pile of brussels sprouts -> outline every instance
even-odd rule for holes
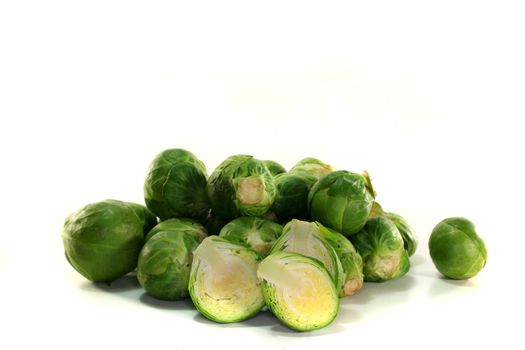
[[[144,185],[145,206],[116,200],[107,200],[90,204],[67,217],[62,235],[66,258],[78,272],[91,281],[109,282],[135,270],[140,285],[153,297],[164,300],[178,300],[189,297],[199,312],[209,319],[221,323],[238,322],[253,316],[266,307],[285,325],[297,331],[307,331],[321,328],[331,323],[338,313],[339,299],[354,294],[367,282],[382,282],[400,278],[408,272],[410,265],[409,257],[415,252],[418,244],[416,235],[404,218],[397,214],[384,211],[375,199],[376,194],[367,173],[359,174],[333,168],[317,159],[306,157],[288,171],[274,161],[262,161],[248,155],[234,155],[223,161],[208,178],[204,164],[191,153],[181,148],[162,151],[151,163]],[[476,275],[486,263],[486,249],[472,223],[463,218],[449,218],[439,223],[432,232],[429,242],[430,255],[436,267],[444,276],[455,279],[465,279]]]

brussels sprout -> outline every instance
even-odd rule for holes
[[[322,238],[320,231],[323,227],[319,223],[302,221],[294,219],[285,225],[281,237],[275,243],[270,252],[270,254],[280,251],[292,252],[304,255],[318,260],[324,265],[332,277],[337,290],[340,290],[343,282],[344,274],[342,266],[340,261],[331,245]]]
[[[430,255],[435,266],[444,276],[453,279],[467,279],[476,275],[485,266],[487,259],[487,251],[484,242],[477,234],[474,224],[465,218],[459,217],[452,217],[444,220],[437,224],[430,235],[429,242],[429,247]]]
[[[155,235],[159,232],[163,231],[167,231],[184,232],[189,234],[195,238],[199,242],[200,242],[207,237],[207,231],[204,226],[195,221],[191,219],[183,218],[173,218],[162,221],[152,228],[147,234],[145,238],[145,242],[146,242]]]
[[[298,162],[290,169],[290,173],[305,173],[314,176],[318,178],[330,172],[334,171],[334,168],[330,165],[323,162],[315,158],[308,157],[303,159]]]
[[[221,229],[229,222],[217,216],[212,212],[208,218],[205,226],[207,231],[209,235],[217,235],[219,234]]]
[[[382,216],[369,219],[363,229],[358,233],[350,237],[351,242],[360,254],[363,260],[363,271],[365,281],[380,282],[398,278],[406,274],[409,268],[409,262],[408,255],[404,248],[404,243],[399,231],[392,221]]]
[[[205,165],[190,152],[182,149],[168,149],[157,155],[151,164],[144,185],[144,196],[147,207],[162,220],[174,217],[181,217],[194,218],[199,220],[203,220],[207,217],[209,210],[209,202],[207,197],[206,182],[207,174]]]
[[[300,219],[308,219],[310,216],[307,206],[308,193],[313,185],[317,180],[315,176],[304,173],[288,173],[279,175],[275,178],[275,182],[277,193],[275,200],[271,209],[281,221],[288,221],[293,218]]]
[[[244,246],[232,243],[220,237],[210,236],[204,240],[194,252],[193,262],[191,268],[189,290],[191,299],[199,312],[209,319],[221,323],[227,323],[241,321],[253,316],[260,311],[264,304],[262,293],[256,274],[258,264],[261,259],[256,252]]]
[[[248,155],[235,155],[228,158],[219,165],[212,174],[209,179],[208,186],[208,191],[213,211],[217,215],[226,220],[231,220],[240,216],[260,216],[265,214],[271,206],[274,200],[276,192],[273,177],[263,162]]]
[[[145,206],[134,203],[125,202],[125,204],[133,210],[141,222],[143,222],[143,232],[146,233],[150,230],[156,225],[158,221],[156,216],[149,210],[145,207]]]
[[[135,269],[139,253],[143,245],[145,221],[137,215],[136,206],[125,202],[114,200],[106,200],[87,205],[66,218],[62,235],[66,259],[79,273],[89,280],[99,282],[108,282],[120,277]]]
[[[347,236],[357,233],[365,224],[370,213],[373,201],[373,198],[367,189],[367,183],[365,178],[361,175],[345,171],[334,171],[323,176],[314,184],[309,193],[308,200],[308,206],[313,219]]]
[[[410,257],[415,253],[418,245],[418,240],[413,229],[403,217],[395,213],[388,212],[385,213],[386,217],[392,221],[398,229],[403,239],[404,243],[404,247]]]
[[[137,275],[137,279],[146,292],[156,298],[166,300],[177,300],[186,298],[188,295],[188,284],[192,259],[192,253],[197,247],[199,243],[195,237],[182,230],[174,230],[168,231],[160,231],[148,240],[142,249],[138,258]]]
[[[263,293],[266,304],[273,313],[277,317],[287,326],[298,331],[308,331],[318,329],[326,326],[332,322],[338,313],[339,301],[337,291],[329,273],[319,261],[300,254],[288,252],[276,252],[265,258],[259,265],[257,275],[261,283]]]
[[[221,230],[219,236],[231,242],[249,247],[257,252],[264,258],[274,243],[281,234],[282,230],[282,226],[271,221],[255,217],[240,217],[226,224]]]
[[[275,176],[279,174],[286,173],[286,169],[280,164],[275,161],[271,160],[263,160],[262,162],[265,164],[272,175]]]
[[[344,275],[342,287],[339,293],[340,297],[348,296],[356,293],[363,285],[363,263],[361,257],[352,244],[345,236],[333,230],[320,225],[319,226],[321,235],[334,249],[341,263],[343,269]]]

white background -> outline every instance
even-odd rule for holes
[[[475,347],[522,348],[523,281],[523,167],[525,96],[524,12],[517,1],[423,1],[313,2],[185,1],[186,5],[152,1],[18,1],[0,3],[0,150],[1,154],[0,316],[0,348],[39,347],[177,349],[213,348],[276,349],[444,348]],[[380,201],[386,209],[400,213],[410,221],[422,240],[409,275],[395,282],[367,285],[356,296],[343,299],[339,316],[330,327],[312,333],[291,333],[266,312],[245,323],[217,325],[198,315],[189,302],[162,303],[145,296],[131,278],[117,281],[111,287],[90,283],[77,274],[64,260],[60,232],[65,215],[90,202],[110,198],[142,202],[142,184],[149,162],[161,150],[175,147],[187,148],[205,162],[210,173],[227,156],[243,152],[264,159],[276,159],[288,168],[305,156],[317,157],[341,169],[370,172]],[[487,267],[471,281],[455,282],[441,279],[429,260],[427,238],[436,223],[447,216],[465,216],[474,221],[489,250]]]

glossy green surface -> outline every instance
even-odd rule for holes
[[[271,206],[275,198],[276,192],[273,176],[263,162],[248,155],[235,155],[228,158],[219,165],[210,176],[208,183],[208,192],[214,214],[223,219],[228,221],[240,216],[260,216],[265,214]]]
[[[345,171],[335,171],[322,176],[312,187],[309,193],[308,200],[308,206],[313,219],[347,236],[357,233],[365,224],[369,216],[373,201],[373,198],[367,189],[367,180],[361,175]]]
[[[444,220],[437,224],[433,230],[429,239],[429,251],[433,262],[437,269],[445,276],[452,279],[468,279],[478,274],[485,265],[487,260],[487,251],[484,242],[477,233],[474,224],[465,218],[457,217],[452,217]]]
[[[177,300],[186,298],[188,295],[188,284],[192,259],[192,253],[197,247],[199,243],[193,235],[187,233],[182,230],[172,230],[170,231],[160,231],[148,240],[142,249],[138,258],[137,275],[137,279],[146,292],[156,298],[166,300]]]
[[[265,257],[272,246],[282,233],[283,227],[279,224],[275,223],[271,221],[256,217],[239,217],[226,224],[221,230],[219,236],[231,242],[243,245],[248,247],[259,253],[263,257]]]
[[[146,242],[157,233],[162,231],[166,231],[183,232],[188,233],[200,242],[207,237],[207,231],[204,226],[196,221],[191,219],[181,218],[173,218],[165,220],[159,223],[150,230],[145,237],[145,242]]]
[[[317,180],[315,176],[305,173],[287,173],[276,176],[275,181],[277,193],[276,197],[271,209],[275,214],[280,222],[286,222],[294,218],[303,220],[310,218],[310,216],[307,205],[308,195],[311,188]]]
[[[398,229],[403,239],[404,243],[404,247],[410,257],[413,255],[417,249],[418,245],[418,239],[413,229],[404,218],[400,215],[392,212],[387,212],[389,213],[385,213],[386,217],[392,221]]]
[[[107,200],[89,204],[67,217],[65,221],[62,236],[66,258],[69,262],[78,272],[91,281],[108,282],[120,277],[133,270],[137,265],[137,259],[144,242],[144,229],[147,225],[143,217],[137,214],[138,205],[115,200]]]
[[[175,217],[179,217],[194,218],[199,220],[203,220],[207,217],[209,210],[209,203],[206,190],[207,176],[205,165],[190,152],[182,149],[169,149],[164,151],[155,157],[150,166],[144,184],[144,196],[147,207],[162,220]]]
[[[404,243],[402,237],[397,228],[392,221],[383,216],[370,218],[360,232],[350,237],[352,243],[363,259],[363,270],[365,281],[380,282],[395,279],[404,275],[408,272],[410,265],[408,255],[404,248]]]

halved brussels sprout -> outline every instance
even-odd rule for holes
[[[436,225],[431,234],[429,240],[429,249],[432,260],[437,269],[446,277],[453,279],[468,279],[478,274],[481,269],[485,266],[487,259],[487,250],[484,242],[477,233],[474,224],[466,218],[458,217],[452,217],[444,220]]]
[[[346,171],[334,171],[323,176],[314,184],[309,193],[308,200],[308,206],[313,219],[347,236],[357,233],[365,224],[372,208],[373,198],[367,188],[367,181],[364,176]]]
[[[177,300],[186,298],[188,295],[188,284],[192,259],[192,253],[197,247],[199,243],[193,235],[187,233],[182,230],[172,230],[170,231],[160,231],[148,240],[142,249],[138,258],[137,275],[137,279],[146,292],[156,298],[166,300]]]
[[[352,244],[345,236],[333,230],[320,225],[319,226],[321,235],[334,249],[341,263],[343,269],[344,275],[342,287],[339,293],[340,297],[348,296],[356,293],[363,285],[363,263],[361,257]]]
[[[281,237],[275,243],[270,252],[270,254],[280,251],[292,252],[304,255],[316,259],[324,265],[332,277],[336,289],[340,290],[343,282],[344,274],[341,263],[334,249],[321,235],[320,231],[323,227],[319,223],[302,221],[294,219],[285,225]]]
[[[271,160],[263,160],[262,162],[265,164],[272,175],[275,176],[279,174],[286,173],[286,170],[282,165],[275,161]]]
[[[221,323],[227,323],[241,321],[251,317],[258,313],[264,305],[264,298],[256,275],[257,267],[261,258],[256,252],[244,246],[232,243],[220,237],[210,236],[203,241],[194,252],[193,262],[191,268],[189,290],[192,301],[199,312],[209,319]]]
[[[309,157],[303,159],[298,162],[291,168],[289,172],[294,174],[301,173],[305,173],[314,176],[318,178],[326,174],[335,170],[332,166],[323,162],[318,159]]]
[[[152,228],[147,234],[145,238],[145,242],[146,242],[155,235],[159,232],[163,231],[167,231],[184,232],[189,234],[200,242],[207,237],[207,231],[204,226],[195,221],[191,219],[183,218],[173,218],[162,221]]]
[[[240,217],[226,224],[221,230],[219,236],[231,242],[249,247],[264,257],[268,254],[268,252],[274,243],[282,233],[283,227],[280,225],[271,221],[256,217]]]
[[[228,158],[219,165],[212,174],[209,179],[208,186],[208,191],[213,211],[217,215],[226,220],[231,220],[240,216],[261,216],[265,214],[271,206],[274,200],[276,191],[273,177],[263,162],[248,155],[235,155]]]
[[[390,212],[385,213],[386,217],[392,221],[398,229],[403,239],[404,243],[404,247],[410,257],[415,253],[418,245],[418,239],[413,229],[403,217],[398,214]]]
[[[174,217],[184,217],[197,219],[202,221],[207,217],[209,210],[209,204],[206,187],[207,181],[207,174],[205,166],[195,155],[188,151],[181,149],[168,149],[156,156],[152,162],[145,180],[144,189],[144,196],[147,207],[162,220]]]
[[[319,261],[300,254],[280,251],[267,256],[259,265],[257,275],[261,283],[263,293],[266,304],[273,313],[277,317],[287,326],[298,331],[308,331],[318,329],[326,326],[332,322],[338,313],[339,303],[338,292],[329,273]]]
[[[276,176],[275,181],[277,194],[271,209],[281,221],[288,221],[294,218],[299,219],[308,219],[310,216],[307,205],[308,194],[312,186],[318,180],[315,176],[305,173],[287,173]]]
[[[120,277],[135,269],[139,253],[143,245],[145,221],[137,215],[137,204],[131,205],[129,203],[116,200],[107,200],[87,205],[66,218],[62,234],[62,238],[64,246],[66,259],[78,272],[91,281],[102,282],[108,282]]]
[[[404,248],[404,243],[399,231],[392,221],[383,216],[378,216],[368,220],[366,224],[360,232],[350,237],[352,243],[363,259],[363,271],[365,281],[380,282],[399,278],[407,273],[410,265],[408,255]]]

